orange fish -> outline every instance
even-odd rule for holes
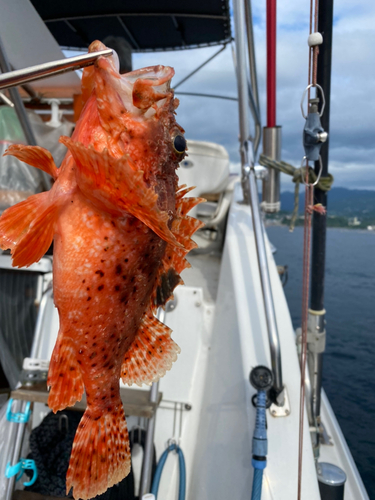
[[[129,473],[131,463],[127,427],[119,389],[119,379],[128,384],[150,384],[163,376],[177,358],[180,349],[171,338],[171,330],[154,317],[157,307],[164,305],[181,279],[179,273],[188,266],[185,256],[196,245],[190,238],[202,223],[186,215],[201,199],[184,197],[190,190],[184,186],[179,189],[176,168],[185,155],[186,143],[183,129],[175,122],[175,110],[179,103],[169,85],[175,70],[158,65],[120,75],[115,55],[109,58],[100,57],[94,66],[83,70],[82,95],[86,103],[72,138],[60,137],[69,150],[61,166],[57,168],[50,153],[42,147],[11,145],[6,153],[50,174],[55,180],[50,191],[35,195],[5,211],[0,219],[0,247],[12,251],[14,267],[28,266],[41,259],[54,239],[53,275],[54,299],[60,318],[60,328],[50,364],[48,379],[50,390],[48,404],[54,412],[76,404],[86,390],[87,408],[76,432],[67,475],[67,493],[73,488],[74,498],[92,498],[123,479]],[[97,41],[90,44],[89,53],[105,49],[103,44]]]

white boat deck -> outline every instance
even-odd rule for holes
[[[155,440],[158,456],[165,449],[168,439],[180,437],[180,443],[185,455],[188,479],[187,498],[191,500],[225,499],[229,498],[249,499],[252,485],[251,444],[256,412],[251,403],[251,397],[255,392],[248,381],[251,368],[260,364],[270,366],[269,351],[250,210],[248,206],[235,202],[241,199],[241,187],[237,186],[228,224],[226,243],[221,262],[217,256],[194,255],[189,258],[194,267],[184,272],[185,287],[178,287],[175,293],[177,307],[167,315],[166,321],[174,332],[173,336],[183,351],[171,371],[161,380],[160,387],[168,403],[158,410]],[[268,462],[264,477],[262,499],[290,500],[297,497],[298,422],[300,375],[293,329],[284,294],[270,248],[267,249],[281,346],[284,382],[287,388],[291,409],[290,416],[275,418],[267,411],[268,435]],[[338,439],[336,446],[322,447],[322,461],[328,461],[349,470],[344,500],[358,500],[367,497],[355,466],[337,425],[328,409],[327,400],[323,397],[323,419],[327,430]],[[320,498],[307,420],[305,415],[302,498],[312,500]],[[159,491],[160,499],[175,500],[178,482],[177,456],[173,454],[166,464]],[[180,411],[171,402],[188,403],[191,407],[191,411]]]
[[[252,436],[255,422],[255,410],[250,401],[255,391],[249,383],[249,370],[260,364],[270,366],[269,344],[265,321],[250,208],[238,202],[242,199],[240,186],[237,185],[229,217],[223,256],[196,253],[188,257],[193,267],[183,272],[184,285],[175,290],[176,307],[167,313],[166,322],[173,330],[173,337],[181,348],[181,354],[172,368],[160,382],[163,397],[156,416],[155,445],[158,459],[167,446],[168,440],[173,439],[179,443],[185,455],[187,474],[187,500],[229,499],[244,500],[250,498],[253,472],[251,461]],[[281,346],[283,376],[290,402],[290,414],[286,417],[275,418],[267,411],[268,437],[268,460],[264,475],[262,500],[289,500],[297,497],[298,423],[300,375],[295,343],[295,337],[287,304],[271,250],[267,244],[268,259]],[[345,492],[345,500],[368,500],[367,494],[328,401],[323,394],[322,405],[323,423],[335,446],[321,446],[321,460],[335,464],[344,469],[348,477]],[[305,416],[302,498],[306,500],[319,500],[320,498],[307,420]],[[50,298],[44,321],[44,335],[38,353],[39,358],[48,360],[54,344],[58,328],[57,312]],[[159,490],[159,499],[176,500],[178,484],[178,456],[172,453],[165,466]],[[36,404],[33,420],[35,426],[47,411],[43,404]],[[138,451],[133,452],[135,479],[139,478],[141,455]],[[134,425],[145,424],[138,417],[130,416],[128,420],[129,431]]]

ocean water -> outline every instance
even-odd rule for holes
[[[323,365],[323,385],[346,439],[370,498],[375,500],[375,379],[374,375],[375,367],[375,232],[332,228],[327,231],[325,298],[327,342]],[[277,264],[288,265],[289,277],[288,282],[284,289],[290,310],[294,327],[301,325],[302,256],[303,228],[298,227],[291,234],[287,227],[272,226],[267,228],[269,239],[277,248],[275,259]]]

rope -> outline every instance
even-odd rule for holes
[[[294,197],[294,206],[289,229],[292,233],[294,229],[296,220],[298,215],[299,205],[299,190],[300,184],[306,176],[306,166],[297,168],[286,162],[274,160],[261,153],[259,160],[260,165],[280,171],[288,175],[292,176],[292,180],[295,184]],[[328,191],[331,189],[334,179],[331,173],[324,177],[320,177],[319,181],[316,186],[318,188],[323,191]],[[317,178],[315,171],[309,166],[308,173],[308,183],[314,184]]]

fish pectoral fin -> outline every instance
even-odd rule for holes
[[[74,499],[90,499],[105,492],[109,488],[118,483],[129,474],[131,465],[130,449],[127,426],[124,411],[119,396],[117,400],[111,399],[108,407],[98,409],[88,406],[78,426],[74,440],[66,480],[66,491],[68,496],[72,487]]]
[[[56,179],[58,174],[58,170],[51,154],[48,150],[39,146],[12,145],[9,146],[4,155],[5,156],[9,155],[13,156],[22,161],[47,173]]]
[[[82,143],[72,141],[69,137],[61,137],[60,141],[69,149],[76,163],[76,177],[79,188],[90,200],[100,208],[119,215],[126,212],[139,219],[165,241],[177,247],[182,247],[168,226],[169,218],[168,213],[159,209],[157,204],[158,196],[152,187],[148,187],[143,178],[143,172],[133,169],[126,157],[114,158],[106,149],[101,152],[96,151],[92,146],[87,148]]]
[[[48,400],[48,405],[55,413],[60,410],[64,409],[69,406],[73,406],[76,402],[81,400],[84,390],[83,380],[80,367],[77,360],[77,354],[76,349],[73,343],[69,338],[65,337],[60,333],[52,354],[49,369],[47,385],[51,387]]]
[[[0,218],[0,248],[4,249],[11,249],[13,267],[19,267],[28,266],[40,260],[49,248],[53,240],[58,213],[59,204],[50,202],[50,192],[45,192],[31,196],[26,200],[15,205],[5,210]]]
[[[130,385],[134,383],[140,386],[144,383],[150,385],[158,380],[165,375],[166,371],[170,370],[180,351],[179,346],[171,339],[171,330],[149,312],[144,315],[134,340],[125,355],[121,371],[121,376],[123,383]]]

